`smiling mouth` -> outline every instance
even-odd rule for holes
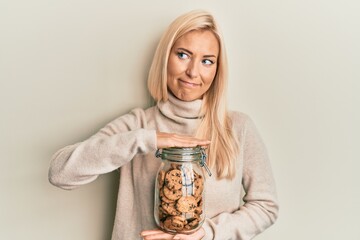
[[[200,84],[193,83],[189,82],[179,79],[179,81],[182,85],[190,87],[196,87],[200,85]]]

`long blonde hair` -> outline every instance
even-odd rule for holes
[[[167,76],[167,68],[168,60],[171,49],[174,44],[180,37],[189,32],[195,30],[209,30],[213,32],[219,43],[220,48],[216,75],[209,90],[203,95],[203,103],[201,111],[202,120],[196,134],[197,137],[212,140],[208,150],[208,164],[212,169],[216,168],[216,174],[218,178],[225,178],[232,179],[235,175],[235,160],[239,151],[239,145],[236,136],[232,129],[232,123],[227,111],[226,97],[227,79],[227,61],[224,43],[217,24],[214,18],[210,13],[200,10],[194,10],[178,17],[172,22],[164,33],[157,47],[149,73],[148,80],[148,88],[151,95],[155,101],[168,101]]]

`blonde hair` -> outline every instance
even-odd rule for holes
[[[218,40],[220,48],[217,64],[217,72],[210,88],[203,96],[203,103],[201,111],[202,120],[196,134],[197,137],[212,140],[208,150],[208,155],[207,162],[210,168],[216,169],[216,174],[218,178],[225,178],[232,179],[235,175],[235,160],[239,151],[238,142],[234,132],[232,130],[232,123],[227,111],[226,97],[227,79],[227,61],[224,43],[217,24],[215,20],[211,14],[205,11],[199,10],[195,10],[184,14],[175,19],[169,26],[161,38],[155,53],[148,77],[148,88],[151,95],[155,101],[168,101],[167,76],[167,67],[169,55],[172,47],[179,38],[190,31],[199,30],[210,30]]]

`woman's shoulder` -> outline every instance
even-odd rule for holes
[[[241,125],[246,123],[247,121],[251,121],[251,120],[250,116],[246,113],[239,111],[228,111],[228,115],[233,123],[236,124],[241,124]]]
[[[230,116],[232,126],[235,131],[239,133],[242,132],[246,131],[250,129],[256,128],[254,122],[251,117],[251,116],[246,113],[239,111],[229,111],[228,114],[229,118]]]
[[[112,133],[116,133],[125,130],[131,130],[146,127],[147,123],[151,117],[153,111],[152,109],[153,107],[148,108],[144,109],[144,108],[137,107],[126,111],[126,112],[118,116],[107,124],[101,131],[109,132],[109,134]]]
[[[138,107],[133,108],[125,114],[119,117],[130,117],[135,118],[141,120],[145,120],[153,115],[156,110],[155,106],[151,106],[151,107],[144,108]]]
[[[245,113],[237,111],[232,111],[228,113],[231,119],[232,127],[237,133],[241,135],[245,134],[258,135],[259,133],[258,129],[255,123],[255,122],[251,116]]]
[[[156,113],[156,108],[155,106],[151,106],[146,108],[137,107],[133,108],[125,114],[119,117],[121,118],[125,118],[129,120],[135,120],[138,122],[146,122],[153,118],[155,113]]]

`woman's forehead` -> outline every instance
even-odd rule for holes
[[[218,56],[219,50],[219,42],[215,35],[212,31],[208,30],[194,30],[185,34],[175,41],[173,48],[183,48],[191,52],[197,52],[202,53],[208,55],[214,55]]]

